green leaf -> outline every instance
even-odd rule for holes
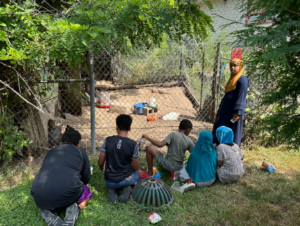
[[[92,37],[94,38],[98,36],[98,32],[93,31],[89,31],[88,34]]]
[[[97,10],[97,13],[99,17],[104,17],[105,15],[103,11],[99,10]]]
[[[84,40],[82,40],[82,43],[86,46],[88,46],[87,42]]]
[[[84,10],[80,8],[77,8],[73,11],[75,11],[75,13],[79,14],[83,14],[86,12]]]
[[[5,32],[0,30],[0,41],[6,41],[6,33]]]
[[[142,14],[138,14],[140,15],[138,16],[140,20],[144,21],[143,15]]]
[[[147,19],[148,26],[151,28],[152,28],[152,26],[149,19]]]

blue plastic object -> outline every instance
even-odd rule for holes
[[[273,172],[275,169],[275,167],[271,165],[270,165],[266,167],[269,173],[270,171],[270,173]]]
[[[133,113],[136,114],[137,114],[141,115],[143,110],[143,107],[147,107],[148,105],[148,103],[142,102],[140,103],[134,104],[134,109]]]
[[[162,175],[158,170],[154,175],[155,178],[160,178]]]

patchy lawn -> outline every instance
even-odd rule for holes
[[[94,174],[89,184],[93,195],[87,206],[82,212],[76,225],[150,225],[147,216],[153,212],[159,213],[164,220],[158,225],[300,225],[300,152],[287,150],[280,147],[267,149],[254,147],[244,152],[246,172],[242,179],[236,183],[228,185],[221,185],[218,181],[212,187],[196,189],[182,195],[174,192],[175,200],[171,205],[156,209],[146,209],[134,204],[131,199],[127,204],[110,205],[106,199],[107,193],[107,188],[104,182],[103,175],[96,166],[97,162],[96,158],[91,158],[91,164],[94,168]],[[0,225],[46,225],[40,217],[38,211],[30,194],[32,176],[28,167],[18,172],[22,182],[16,187],[0,193]],[[270,174],[260,166],[263,160],[276,165],[276,171]],[[2,170],[0,180],[14,180],[8,170]],[[170,187],[172,184],[169,173],[159,168],[163,175],[163,179]],[[145,157],[141,153],[142,169],[146,169]]]

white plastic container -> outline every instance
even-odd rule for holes
[[[179,182],[177,181],[176,181],[172,184],[171,189],[172,189],[179,192],[181,194],[183,194],[185,189],[184,186],[180,186]]]
[[[110,99],[110,94],[108,93],[100,93],[100,102],[99,107],[102,108],[109,108],[110,106],[110,102],[111,104]]]
[[[154,97],[150,97],[149,106],[156,107],[155,103],[156,101],[156,99]]]

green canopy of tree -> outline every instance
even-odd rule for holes
[[[299,102],[300,94],[300,15],[300,0],[243,0],[240,6],[245,18],[250,15],[257,15],[257,19],[253,24],[249,25],[243,30],[234,32],[237,38],[236,42],[245,47],[251,50],[248,55],[246,64],[248,74],[254,79],[258,81],[257,86],[264,90],[261,104],[272,106],[272,110],[268,112],[262,118],[261,131],[268,132],[269,136],[265,139],[274,140],[278,140],[287,144],[291,147],[296,148],[300,148],[300,106]],[[271,23],[260,25],[266,19]]]
[[[103,46],[108,49],[113,46],[134,45],[142,45],[153,42],[158,44],[162,39],[164,33],[175,39],[180,41],[182,34],[197,34],[204,38],[208,35],[208,30],[213,30],[211,17],[207,15],[198,7],[190,1],[183,1],[179,3],[173,0],[132,0],[122,1],[114,0],[110,1],[106,0],[84,0],[70,1],[68,7],[61,6],[65,10],[56,10],[54,7],[43,10],[38,5],[33,3],[33,1],[28,0],[23,4],[18,4],[8,5],[0,8],[0,46],[1,50],[0,57],[1,60],[10,60],[15,63],[24,65],[26,61],[26,67],[41,65],[46,61],[51,63],[54,60],[67,62],[70,66],[74,67],[80,64],[82,60],[84,52],[91,49],[94,45]],[[211,8],[212,6],[208,0],[206,0],[207,5]]]
[[[174,40],[179,41],[184,34],[195,35],[204,38],[208,35],[209,30],[213,30],[211,17],[207,15],[191,1],[185,0],[180,1],[170,0],[77,0],[70,1],[65,0],[3,0],[0,5],[0,94],[1,112],[9,116],[13,116],[15,120],[20,120],[15,116],[15,112],[20,112],[22,105],[29,104],[33,107],[42,111],[40,97],[47,94],[47,86],[37,85],[42,76],[42,69],[49,68],[55,70],[55,62],[67,64],[80,78],[79,66],[85,61],[84,57],[86,52],[96,49],[103,51],[104,49],[109,51],[114,50],[123,51],[135,45],[148,45],[152,43],[159,43],[166,34]],[[4,148],[4,152],[0,150],[0,159],[7,155],[6,159],[10,159],[12,155],[16,150]],[[80,88],[79,84],[72,91],[73,96],[79,97]],[[208,7],[213,8],[209,0],[204,0]],[[5,137],[13,137],[15,133],[12,132]],[[21,118],[26,117],[26,110],[19,114],[25,114]],[[58,79],[59,73],[52,73]]]

